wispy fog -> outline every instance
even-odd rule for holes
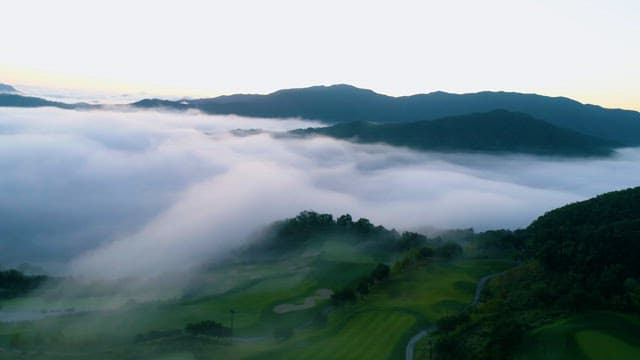
[[[22,95],[33,96],[49,100],[70,103],[83,102],[93,104],[128,104],[146,98],[151,98],[158,97],[178,100],[180,97],[172,97],[165,94],[156,94],[141,92],[120,93],[104,91],[88,90],[86,89],[80,90],[59,88],[17,84],[14,86]]]
[[[229,130],[258,128],[275,131],[318,125],[300,120],[272,120],[184,113],[145,111],[118,112],[98,111],[85,112],[50,109],[5,109],[0,109],[0,266],[26,261],[44,264],[60,264],[74,273],[113,277],[177,270],[208,260],[239,244],[260,226],[308,209],[336,214],[350,213],[355,217],[366,217],[385,226],[408,230],[432,225],[439,228],[468,227],[480,229],[524,226],[547,210],[603,192],[637,185],[640,178],[640,149],[622,149],[613,159],[569,160],[519,156],[505,157],[474,155],[420,153],[381,145],[361,145],[325,138],[301,139],[274,137],[267,133],[236,137]]]

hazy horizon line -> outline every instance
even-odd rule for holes
[[[529,95],[538,95],[553,98],[563,98],[572,100],[584,105],[593,105],[608,109],[625,110],[640,112],[640,107],[610,104],[599,102],[592,102],[583,100],[576,96],[533,91],[500,88],[502,89],[486,88],[481,90],[461,91],[439,89],[435,90],[427,90],[398,94],[378,90],[372,87],[367,87],[347,82],[321,83],[295,86],[284,86],[267,90],[248,90],[224,92],[188,90],[183,93],[137,89],[129,91],[119,89],[70,87],[55,85],[37,85],[26,83],[6,81],[2,79],[0,83],[12,86],[25,95],[56,99],[65,102],[59,99],[67,98],[81,103],[80,96],[99,95],[107,97],[130,97],[129,102],[120,103],[124,105],[143,99],[159,99],[175,101],[185,99],[203,99],[237,95],[269,95],[284,90],[304,89],[318,87],[348,86],[359,89],[371,91],[379,95],[397,98],[440,93],[459,95],[474,94],[487,92],[494,93],[513,93]],[[21,91],[21,88],[34,89],[46,90],[57,92],[56,94],[30,93],[26,91]],[[101,103],[100,99],[95,102]]]

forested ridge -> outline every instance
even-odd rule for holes
[[[475,152],[520,153],[543,155],[572,156],[599,156],[609,155],[617,144],[611,141],[607,141],[555,126],[526,114],[502,110],[414,122],[387,124],[382,124],[367,122],[357,122],[338,124],[330,127],[301,129],[290,132],[297,135],[322,135],[364,143],[384,143],[396,146],[403,146],[418,150],[446,152]]]
[[[640,308],[640,264],[637,260],[640,256],[640,187],[604,194],[589,200],[568,205],[549,212],[539,218],[523,231],[515,232],[510,240],[525,244],[520,253],[525,262],[491,281],[484,303],[469,316],[467,312],[442,320],[435,347],[438,359],[511,359],[513,349],[518,346],[525,332],[542,324],[574,314],[597,310],[613,310],[623,312],[637,312]]]

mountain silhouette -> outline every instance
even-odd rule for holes
[[[487,113],[479,113],[414,122],[388,124],[367,122],[353,122],[334,125],[329,127],[301,129],[289,132],[294,135],[322,135],[364,143],[384,143],[397,146],[403,146],[418,150],[456,152],[484,152],[521,153],[541,155],[576,156],[600,156],[609,155],[614,147],[618,144],[558,127],[525,114],[503,110],[495,110]]]
[[[211,114],[235,114],[245,116],[275,118],[302,118],[323,121],[330,124],[358,121],[389,123],[412,122],[473,113],[486,112],[498,109],[525,113],[559,127],[573,130],[580,133],[609,140],[627,145],[640,145],[640,112],[617,109],[609,109],[594,105],[586,105],[567,98],[508,92],[482,92],[466,94],[455,94],[440,92],[399,97],[386,96],[370,90],[362,89],[347,85],[333,85],[281,90],[265,95],[242,94],[184,101],[172,101],[149,99],[132,104],[137,107],[164,107],[180,109],[195,108]]]

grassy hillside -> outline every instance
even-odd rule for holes
[[[355,122],[335,125],[330,127],[302,129],[290,132],[299,135],[323,135],[365,143],[384,143],[421,150],[434,151],[526,153],[546,155],[576,156],[607,155],[611,153],[614,143],[602,140],[558,127],[524,114],[500,110],[496,110],[486,113],[479,113],[433,120],[395,124],[379,124],[367,122]]]

